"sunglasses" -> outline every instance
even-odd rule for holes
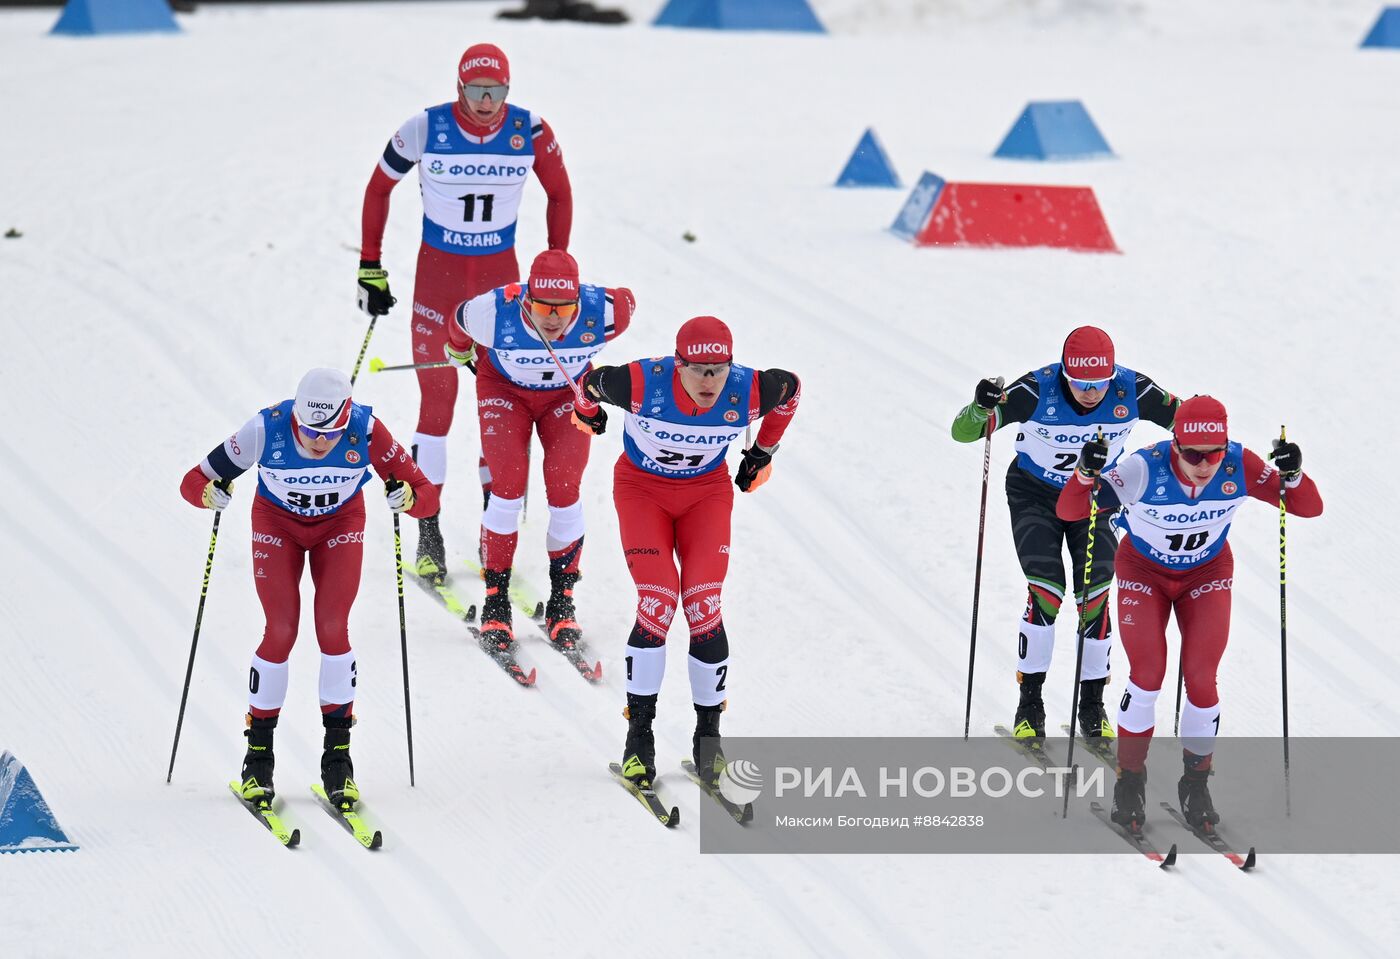
[[[479,102],[489,97],[493,103],[499,104],[503,101],[509,88],[507,85],[484,85],[458,84],[463,96],[470,101]]]
[[[1090,380],[1068,379],[1070,386],[1079,391],[1104,390],[1112,380],[1110,378]]]
[[[1201,465],[1202,463],[1215,464],[1222,460],[1227,450],[1225,447],[1202,451],[1185,449],[1177,442],[1175,446],[1178,453],[1184,461],[1191,465]]]
[[[677,355],[675,360],[680,367],[688,369],[702,377],[723,377],[727,375],[731,366],[731,362],[706,364],[692,363]]]
[[[541,302],[532,298],[528,298],[529,309],[534,316],[540,319],[548,318],[551,314],[563,319],[571,319],[578,313],[579,305],[578,301],[554,304]]]
[[[338,439],[347,431],[344,427],[335,430],[323,431],[312,428],[304,425],[298,424],[298,429],[302,437],[308,441],[320,438],[333,441]]]

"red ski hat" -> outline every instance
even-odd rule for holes
[[[1222,446],[1228,444],[1228,430],[1227,413],[1223,404],[1215,398],[1198,394],[1183,402],[1176,412],[1173,430],[1177,442],[1182,446]]]
[[[579,296],[579,271],[573,256],[562,250],[548,250],[539,254],[532,263],[528,284],[530,297],[537,299],[577,300]]]
[[[1062,352],[1062,364],[1066,378],[1084,380],[1109,379],[1115,374],[1115,357],[1113,344],[1108,334],[1102,330],[1091,326],[1082,326],[1072,331],[1066,339]]]
[[[688,363],[714,364],[732,362],[732,336],[726,324],[714,316],[699,316],[686,321],[678,331],[676,341],[676,354]]]
[[[458,78],[460,83],[466,84],[476,79],[489,79],[500,84],[509,85],[509,64],[506,56],[499,48],[492,44],[481,43],[469,47],[463,54],[459,63]]]

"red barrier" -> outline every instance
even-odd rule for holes
[[[1098,252],[1118,252],[1091,187],[1078,187],[952,182],[945,184],[924,227],[914,236],[914,244],[983,247],[1049,247]]]

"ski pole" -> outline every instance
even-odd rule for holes
[[[1099,479],[1096,474],[1091,491],[1083,581],[1083,594],[1080,606],[1076,659],[1073,678],[1074,682],[1071,702],[1069,743],[1066,763],[1072,781],[1077,771],[1073,761],[1076,733],[1075,726],[1079,696],[1083,651],[1088,619],[1089,597],[1097,515],[1097,496],[1099,488]],[[1067,818],[1069,789],[1065,788],[1062,818]],[[1097,438],[1102,443],[1103,433],[1099,429]]]
[[[202,623],[202,617],[210,581],[222,511],[215,511],[207,557],[197,609],[192,641],[177,719],[177,723],[167,775],[167,785],[171,781],[192,675],[198,640]],[[227,492],[229,485],[227,481],[215,481],[215,485]]]
[[[398,608],[400,625],[404,699],[407,739],[408,757],[411,787],[416,785],[414,765],[410,699],[408,653],[406,634],[406,619],[404,597],[404,583],[400,517],[398,512],[393,512],[393,525]],[[397,482],[390,476],[390,482]]]
[[[368,368],[370,373],[375,373],[387,371],[413,370],[443,368],[453,365],[447,360],[417,363],[386,365],[381,358],[371,358]],[[473,362],[468,362],[467,366],[475,374],[475,366]]]
[[[356,379],[374,331],[377,316],[371,316],[370,322],[350,378],[352,387]]]
[[[982,472],[982,477],[977,546],[974,577],[974,591],[972,607],[968,678],[967,683],[964,734],[965,742],[970,735],[970,716],[973,688],[973,680],[980,597],[980,585],[984,547],[985,525],[989,480],[991,444],[995,426],[993,416],[989,414],[986,426]],[[999,388],[1003,382],[999,376],[995,382]]]
[[[1184,667],[1181,661],[1179,652],[1179,664],[1177,690],[1173,736],[1175,737],[1179,736],[1179,724],[1181,709],[1184,679]]]
[[[1286,598],[1286,480],[1280,470],[1279,505],[1279,577],[1280,605],[1281,671],[1284,769],[1286,805],[1286,811],[1292,805],[1289,787],[1289,725],[1287,663]],[[1280,443],[1286,442],[1286,428],[1281,426]]]

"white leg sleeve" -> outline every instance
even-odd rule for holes
[[[696,705],[710,707],[717,706],[727,698],[727,686],[729,658],[717,663],[705,663],[693,656],[688,656],[689,676],[693,701]]]
[[[338,655],[330,655],[322,654],[319,680],[320,694],[321,705],[343,705],[354,701],[357,679],[355,655],[352,651]]]
[[[585,524],[582,504],[581,500],[567,507],[549,507],[550,517],[547,532],[547,549],[551,551],[561,550],[578,540],[585,534]]]
[[[416,462],[420,470],[432,484],[441,485],[445,482],[447,467],[446,446],[447,436],[433,436],[415,432],[413,442],[417,449]]]
[[[666,663],[665,646],[651,647],[637,647],[628,645],[626,649],[626,660],[627,678],[626,689],[628,693],[640,695],[657,695],[662,685]]]
[[[523,498],[507,499],[493,494],[487,507],[482,516],[482,526],[490,531],[499,535],[508,535],[518,532],[520,515],[523,504]]]
[[[1214,750],[1214,741],[1217,734],[1220,714],[1220,707],[1218,703],[1211,707],[1200,707],[1191,702],[1188,694],[1182,710],[1180,721],[1180,733],[1183,747],[1192,753],[1200,756],[1211,755]]]
[[[249,702],[251,706],[261,710],[280,710],[284,704],[288,685],[288,663],[271,663],[253,654],[249,677]]]
[[[1023,673],[1042,673],[1048,671],[1052,659],[1055,630],[1054,624],[1044,625],[1033,625],[1021,620],[1019,623],[1018,670]]]
[[[1093,680],[1102,679],[1108,676],[1110,672],[1110,653],[1112,645],[1111,637],[1107,639],[1085,639],[1083,649],[1083,657],[1080,680]]]
[[[1129,680],[1119,704],[1118,717],[1118,725],[1127,732],[1140,733],[1155,727],[1155,704],[1161,690],[1142,690]]]

